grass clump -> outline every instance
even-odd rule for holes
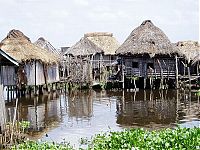
[[[88,149],[96,150],[103,149],[107,150],[109,149],[116,150],[120,149],[141,150],[159,150],[163,149],[168,150],[196,150],[200,149],[200,128],[179,128],[175,129],[166,129],[159,131],[149,131],[142,129],[134,129],[126,130],[119,132],[110,132],[102,134],[97,134],[92,140],[89,146],[88,145]]]

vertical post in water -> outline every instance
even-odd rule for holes
[[[189,88],[191,91],[191,80],[190,71],[189,62],[187,68],[188,72],[189,84]]]
[[[35,62],[35,78],[34,76],[35,80],[35,84],[34,82],[35,86],[35,88],[34,92],[35,96],[37,93],[36,89],[37,81],[36,68],[36,59]]]
[[[178,81],[178,59],[176,54],[175,59],[175,65],[176,69],[175,67],[176,71],[176,88],[178,89],[179,88]]]
[[[122,62],[122,83],[123,81],[122,85],[122,89],[126,88],[125,87],[124,79],[125,81],[124,72],[124,66]]]
[[[0,127],[0,132],[2,132],[2,129],[3,131],[6,123],[5,105],[5,103],[3,93],[3,85],[1,83],[1,78],[0,81],[0,112],[1,110],[0,117],[0,125],[1,129]]]

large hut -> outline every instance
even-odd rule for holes
[[[44,68],[45,65],[48,65],[57,64],[58,60],[58,57],[52,53],[33,44],[28,37],[24,35],[21,31],[17,30],[11,30],[8,34],[5,39],[2,40],[0,44],[0,48],[5,52],[7,53],[15,59],[16,59],[19,64],[19,67],[17,71],[17,84],[19,88],[25,87],[27,85],[40,85],[47,84],[47,79],[45,75],[46,74]]]
[[[141,77],[145,79],[144,82],[144,89],[146,86],[146,79],[148,78],[152,79],[153,78],[160,78],[162,82],[164,78],[171,79],[169,78],[174,79],[177,75],[176,71],[177,65],[175,58],[175,56],[178,52],[167,37],[162,30],[157,27],[149,20],[145,20],[140,26],[134,29],[122,45],[116,50],[116,54],[120,56],[125,67],[125,76],[128,77]]]
[[[49,65],[45,65],[44,68],[47,74],[46,77],[47,75],[46,79],[47,77],[47,83],[51,83],[58,82],[60,80],[59,75],[59,64],[57,63],[56,63]],[[37,46],[42,48],[45,49],[51,53],[52,53],[57,57],[59,58],[60,56],[60,54],[58,50],[52,46],[53,45],[42,37],[41,37],[33,44],[37,45]]]

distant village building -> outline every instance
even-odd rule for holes
[[[150,86],[153,86],[154,79],[160,79],[162,83],[164,79],[173,79],[174,81],[177,76],[176,70],[177,68],[175,56],[177,55],[178,51],[173,45],[163,31],[157,27],[149,20],[145,20],[140,26],[134,29],[122,45],[116,50],[116,54],[119,55],[125,67],[124,70],[125,77],[131,78],[136,77],[143,78],[145,82],[139,82],[144,84],[145,89],[147,85],[147,78]]]
[[[77,79],[84,79],[81,81],[85,82],[86,81],[87,83],[92,81],[98,78],[98,80],[102,80],[103,78],[105,79],[102,74],[109,68],[116,59],[115,51],[119,46],[119,45],[118,41],[114,38],[112,33],[102,32],[96,32],[92,33],[87,33],[83,35],[85,36],[81,38],[81,40],[71,47],[66,50],[65,55],[66,55],[68,60],[67,62],[71,62],[72,59],[77,59],[75,60],[81,62],[80,65],[77,65],[75,70],[79,70],[79,73],[73,73],[73,77]],[[68,63],[68,74],[72,73],[73,71],[69,69],[74,69],[74,67],[69,67]],[[75,77],[74,75],[79,75],[79,77]],[[70,63],[71,65],[77,63]],[[77,69],[78,66],[81,68]]]
[[[199,67],[200,55],[200,46],[198,42],[196,41],[180,41],[176,43],[175,44],[176,48],[179,50],[179,54],[181,54],[182,58],[179,59],[179,73],[182,75],[188,75],[188,71],[187,67],[189,67],[191,75],[199,75],[200,65]]]
[[[49,66],[53,65],[58,64],[58,59],[57,55],[56,55],[51,52],[50,52],[31,43],[30,39],[24,35],[21,31],[17,30],[11,30],[6,37],[6,38],[1,41],[0,48],[1,49],[5,52],[9,54],[12,58],[16,59],[19,64],[19,66],[16,73],[17,73],[17,81],[16,85],[20,88],[24,87],[27,85],[43,85],[48,83],[47,77],[45,75],[47,74],[45,68],[44,70],[44,66]]]

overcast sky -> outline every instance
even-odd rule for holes
[[[132,30],[141,24],[145,19],[151,20],[155,25],[163,30],[172,42],[176,42],[182,40],[199,40],[199,0],[0,0],[0,41],[4,38],[11,29],[17,29],[21,31],[34,42],[41,36],[49,41],[57,48],[64,46],[70,46],[74,44],[87,32],[97,32],[101,31],[112,32],[119,42],[121,43],[125,40]]]

